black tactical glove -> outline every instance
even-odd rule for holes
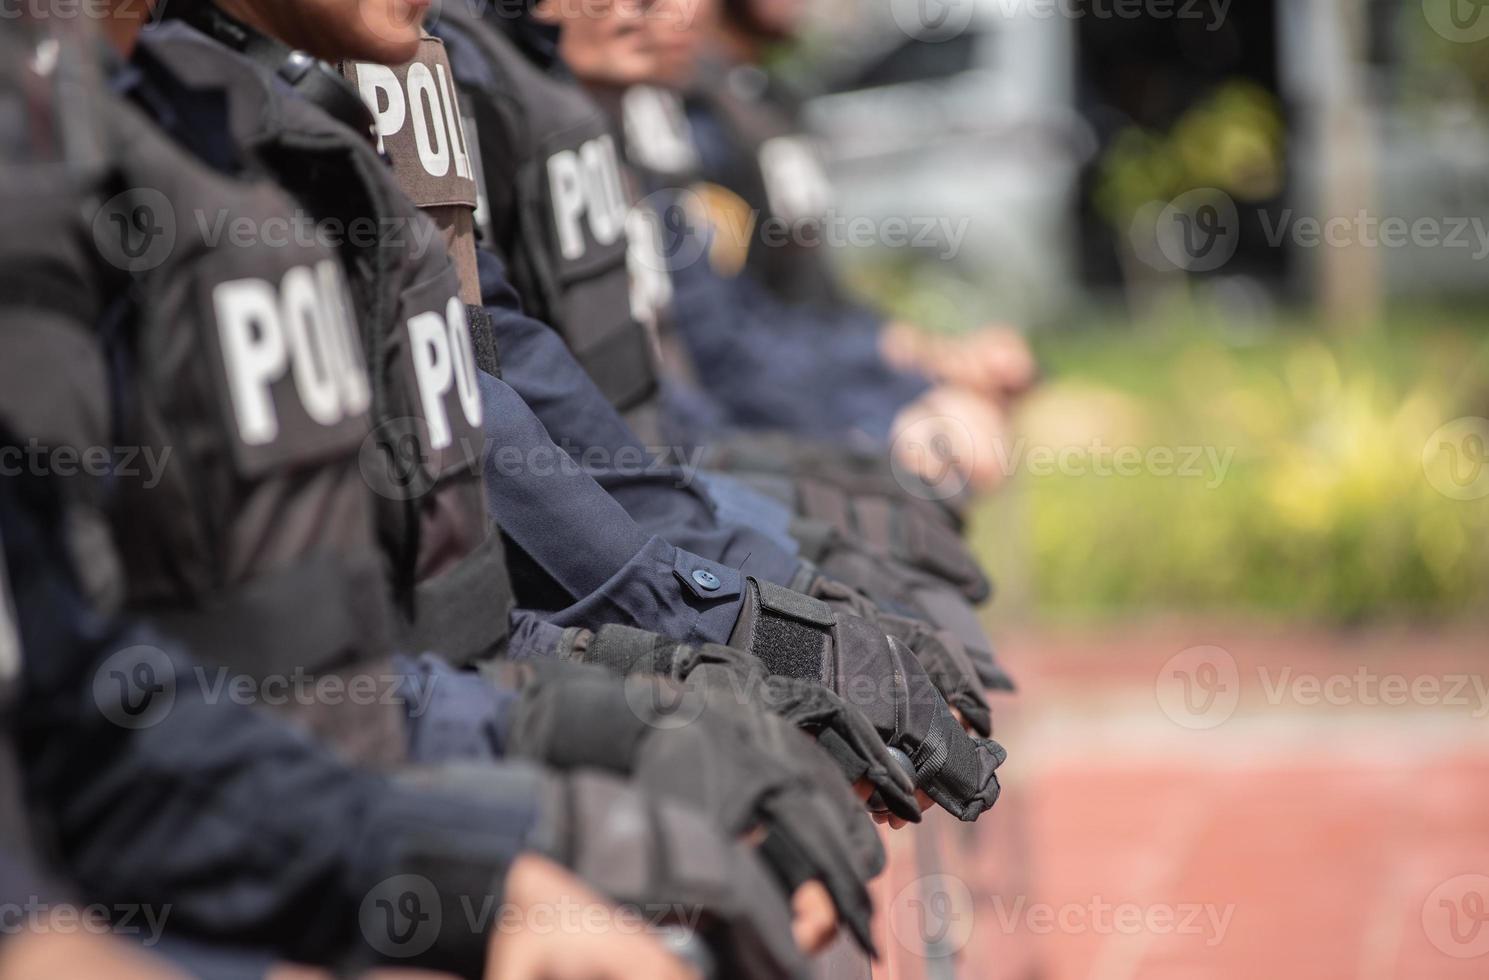
[[[845,591],[859,593],[859,606],[865,606],[884,618],[921,621],[941,643],[950,644],[969,662],[981,688],[1009,693],[1017,689],[1012,679],[998,661],[975,614],[962,597],[920,573],[901,568],[849,546],[832,546],[830,550],[805,564],[793,588],[836,605],[845,600]],[[929,668],[944,657],[934,652],[922,655],[920,633],[902,635],[894,630],[887,630],[905,642]],[[836,535],[829,535],[830,540],[841,541]]]
[[[566,867],[612,901],[636,908],[648,926],[668,925],[680,917],[686,919],[716,955],[711,958],[722,967],[720,980],[771,980],[810,977],[810,968],[794,941],[789,897],[752,850],[718,831],[707,818],[678,801],[658,797],[599,772],[553,773],[528,764],[512,763],[499,766],[461,764],[409,774],[413,782],[488,797],[496,806],[521,797],[537,799],[538,813],[521,845]],[[454,921],[456,896],[441,896],[451,908],[446,917]],[[478,889],[490,886],[478,881],[471,884]]]
[[[741,474],[758,474],[807,479],[857,495],[885,497],[903,502],[921,517],[961,533],[972,494],[968,491],[950,495],[920,479],[917,475],[897,469],[886,454],[861,451],[781,433],[737,433],[710,443],[706,457],[701,462],[705,468]]]
[[[908,821],[920,822],[913,782],[891,758],[876,730],[864,715],[816,681],[770,674],[758,659],[737,649],[714,644],[687,645],[632,627],[610,625],[569,645],[572,657],[604,666],[615,672],[654,674],[679,680],[694,688],[727,691],[730,696],[775,713],[817,739],[850,784],[863,778],[873,786],[887,811]]]
[[[992,735],[992,713],[978,672],[962,645],[949,632],[936,630],[918,619],[882,613],[865,597],[841,583],[819,577],[805,592],[827,603],[834,611],[856,616],[874,623],[886,634],[901,642],[924,668],[935,686],[950,706],[957,709],[976,733],[986,737]]]
[[[905,753],[911,760],[917,786],[959,819],[971,822],[996,802],[999,787],[995,772],[1007,755],[995,741],[970,737],[956,721],[943,697],[910,651],[868,619],[834,611],[822,601],[750,577],[749,597],[729,642],[756,655],[772,673],[817,680],[868,716],[886,744]]]
[[[728,471],[789,507],[806,521],[799,536],[808,550],[812,549],[812,524],[830,527],[880,557],[887,557],[948,582],[973,603],[985,602],[991,595],[992,586],[962,539],[964,499],[948,498],[924,485],[911,474],[895,470],[885,457],[851,452],[775,436],[754,434],[735,437],[710,450],[705,466]]]
[[[924,501],[911,502],[833,485],[812,479],[799,479],[795,486],[797,521],[791,532],[809,552],[822,546],[818,540],[830,530],[878,558],[890,560],[931,576],[949,585],[975,605],[990,600],[993,587],[957,529],[938,519],[936,509],[928,510]]]
[[[865,884],[885,866],[882,845],[864,809],[825,752],[784,719],[733,698],[724,687],[694,690],[667,678],[638,674],[622,678],[599,666],[550,662],[499,665],[500,679],[523,692],[506,741],[507,753],[561,770],[598,769],[626,776],[636,785],[659,796],[680,801],[711,817],[720,828],[739,837],[763,830],[760,852],[789,893],[813,878],[825,884],[843,922],[870,953],[872,903]]]

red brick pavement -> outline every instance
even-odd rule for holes
[[[893,864],[878,888],[882,960],[874,976],[896,980],[1001,980],[1005,978],[1364,978],[1489,978],[1489,691],[1489,645],[1483,632],[1334,634],[1166,625],[1087,634],[1025,635],[1005,644],[1025,686],[1017,703],[1002,706],[999,733],[1010,749],[1002,800],[994,812],[970,829],[943,818],[888,837]],[[1239,692],[1234,713],[1201,731],[1165,712],[1156,688],[1173,655],[1197,645],[1219,646],[1234,663]],[[1390,703],[1379,694],[1381,680],[1395,676],[1436,682],[1405,703]],[[1310,686],[1288,687],[1301,675],[1314,676],[1333,699],[1318,699]]]

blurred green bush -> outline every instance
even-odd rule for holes
[[[1489,416],[1489,315],[1420,312],[1394,315],[1388,326],[1361,336],[1334,338],[1300,322],[1236,336],[1221,323],[1195,323],[1191,315],[1167,324],[1060,332],[1044,338],[1040,353],[1051,380],[1021,413],[1002,456],[1015,477],[1010,492],[990,498],[973,526],[978,545],[1036,616],[1098,616],[1154,611],[1219,612],[1344,622],[1455,617],[1489,606],[1489,499],[1458,501],[1440,491],[1448,463],[1458,463],[1460,483],[1483,451],[1470,442],[1458,460],[1446,459],[1433,434],[1456,418]]]

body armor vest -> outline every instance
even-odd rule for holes
[[[507,633],[512,594],[501,544],[486,518],[482,469],[483,435],[475,349],[456,271],[439,240],[439,228],[400,192],[386,163],[362,135],[308,102],[276,91],[272,79],[229,53],[215,41],[177,24],[153,45],[181,76],[202,85],[228,85],[235,137],[247,154],[267,168],[335,246],[351,285],[350,296],[371,385],[372,437],[361,446],[360,471],[377,498],[377,528],[389,563],[400,612],[400,644],[413,651],[434,650],[461,666],[500,650]]]
[[[115,155],[124,192],[104,207],[92,224],[105,260],[131,274],[134,284],[124,327],[109,353],[125,362],[118,424],[127,444],[151,449],[165,462],[158,485],[122,480],[112,503],[118,550],[126,566],[129,608],[184,644],[199,661],[264,681],[295,684],[336,675],[367,676],[383,664],[390,651],[385,585],[358,453],[368,435],[372,395],[341,264],[324,245],[290,238],[270,248],[269,235],[289,232],[290,200],[270,183],[221,175],[182,151],[127,104],[114,108]],[[355,760],[391,764],[401,761],[404,740],[400,707],[385,703],[332,708],[314,696],[284,699],[289,712]]]
[[[703,160],[702,178],[727,190],[743,202],[749,213],[743,218],[732,214],[716,217],[715,222],[736,235],[741,225],[749,232],[745,265],[758,281],[787,302],[836,305],[845,301],[834,270],[829,266],[822,241],[822,223],[833,202],[818,143],[800,130],[763,71],[750,66],[728,66],[706,59],[687,101],[690,114],[711,119],[722,131],[728,145],[726,158]]]
[[[613,131],[605,115],[577,84],[548,76],[496,27],[457,4],[447,6],[435,30],[480,50],[485,62],[480,71],[467,70],[456,55],[456,76],[475,122],[488,219],[486,230],[492,248],[505,259],[514,284],[531,314],[558,329],[575,357],[605,395],[646,439],[655,431],[656,366],[654,344],[644,325],[632,315],[626,225],[630,206]]]

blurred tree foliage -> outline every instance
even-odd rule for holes
[[[1225,84],[1182,115],[1169,132],[1163,133],[1132,126],[1118,134],[1099,161],[1094,196],[1096,208],[1115,230],[1125,231],[1141,207],[1153,201],[1168,201],[1197,188],[1219,188],[1239,202],[1262,202],[1280,193],[1285,177],[1286,127],[1274,98],[1262,88],[1244,80]]]
[[[1427,456],[1438,428],[1458,418],[1489,415],[1489,350],[1483,317],[1398,316],[1380,333],[1342,343],[1298,324],[1238,347],[1222,329],[1185,321],[1136,332],[1127,327],[1047,338],[1042,355],[1054,379],[1022,413],[1017,442],[1002,451],[1014,465],[1019,492],[991,498],[979,526],[988,538],[979,542],[996,572],[1007,558],[994,529],[1016,527],[1024,545],[1001,573],[1020,578],[1039,615],[1067,617],[1162,611],[1217,611],[1341,622],[1447,617],[1483,611],[1489,604],[1489,500],[1459,501],[1440,493],[1428,476]],[[1096,456],[1127,446],[1145,458],[1137,473],[1097,473]],[[1068,453],[1063,464],[1048,465],[1049,450]],[[1195,451],[1191,476],[1176,472]],[[1042,445],[1047,462],[1035,465]]]

